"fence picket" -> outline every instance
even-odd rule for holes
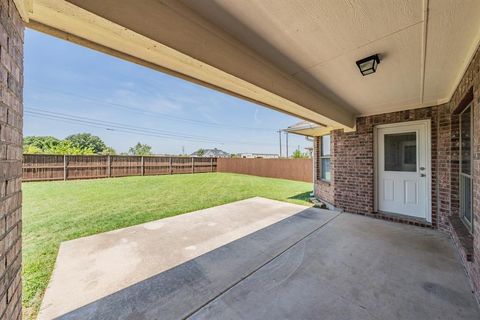
[[[216,171],[220,172],[237,173],[251,175],[266,177],[285,179],[292,180],[309,182],[313,182],[313,163],[312,159],[267,159],[257,158],[253,159],[241,158],[217,158],[217,164]]]
[[[209,172],[224,172],[237,173],[310,182],[313,182],[312,171],[313,160],[309,159],[245,159],[178,157],[147,156],[143,157],[135,156],[112,156],[90,155],[40,155],[24,154],[23,159],[23,181],[41,181],[62,180],[83,179],[146,175],[183,174]]]
[[[68,180],[67,179],[67,169],[68,171],[67,167],[68,163],[67,165],[67,157],[65,154],[63,157],[64,168],[63,166],[64,170],[64,181]]]
[[[135,156],[113,156],[87,155],[69,156],[30,154],[23,155],[23,181],[42,181],[83,179],[143,175],[157,175],[168,174],[209,172],[213,169],[204,167],[203,160],[196,162],[195,158],[185,157],[172,157],[150,156],[141,157]],[[214,164],[215,158],[205,158]]]

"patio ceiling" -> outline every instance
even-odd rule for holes
[[[287,1],[261,0],[230,1],[226,0],[212,1],[182,0],[208,20],[218,25],[293,77],[303,82],[339,104],[351,107],[356,114],[365,115],[415,108],[443,103],[449,100],[465,68],[477,46],[480,34],[480,1],[435,0],[431,1],[407,0],[347,1],[330,0],[316,1],[292,0]],[[377,74],[363,78],[354,62],[376,53],[382,58]]]
[[[411,0],[341,1],[335,0],[313,1],[294,0],[194,1],[148,0],[126,1],[104,0],[16,0],[30,27],[235,95],[331,128],[353,129],[355,116],[388,112],[440,104],[449,100],[480,40],[480,0]],[[382,58],[377,73],[362,78],[354,62],[377,52]]]

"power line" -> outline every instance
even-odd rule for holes
[[[151,133],[156,133],[164,135],[172,135],[187,138],[192,138],[204,140],[210,140],[214,142],[218,140],[203,136],[188,135],[181,133],[169,131],[150,128],[141,127],[124,124],[103,120],[99,120],[80,116],[76,116],[57,112],[55,112],[31,107],[26,109],[33,114],[38,114],[42,115],[53,116],[69,120],[73,119],[75,120],[79,120],[86,123],[91,123],[96,124],[107,125],[113,128],[118,128],[125,129],[134,130]]]
[[[60,93],[64,95],[77,97],[87,101],[91,101],[117,108],[119,108],[139,113],[146,114],[163,118],[168,118],[180,121],[188,122],[194,125],[198,125],[212,127],[223,127],[231,129],[253,130],[262,131],[274,131],[274,129],[264,128],[260,128],[244,126],[238,126],[230,124],[224,124],[194,119],[187,118],[176,116],[161,112],[144,110],[142,109],[117,103],[104,101],[102,100],[86,96],[76,93],[43,86],[36,86],[43,88],[50,91],[54,91]]]
[[[25,113],[35,117],[70,123],[79,123],[94,127],[101,128],[110,131],[116,131],[126,133],[137,134],[147,136],[176,140],[199,142],[217,143],[222,145],[226,142],[241,144],[253,144],[249,142],[228,140],[224,141],[217,140],[207,137],[190,135],[186,135],[181,133],[169,131],[134,126],[102,120],[98,120],[84,117],[68,115],[66,114],[53,112],[35,108],[26,108]],[[256,145],[273,145],[268,143],[253,143]]]
[[[205,142],[221,144],[224,145],[221,142],[207,141],[185,138],[179,138],[175,137],[156,134],[152,134],[126,129],[115,128],[115,129],[103,126],[90,123],[86,123],[78,120],[70,119],[59,118],[55,116],[44,115],[32,113],[27,111],[24,112],[27,114],[39,118],[64,122],[66,123],[81,124],[86,125],[90,127],[94,127],[104,129],[108,131],[111,131],[139,135],[152,137],[166,139],[186,141],[197,142]]]

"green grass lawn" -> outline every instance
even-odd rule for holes
[[[256,196],[301,204],[309,205],[308,198],[312,187],[309,183],[225,173],[206,173],[206,174],[134,177],[108,179],[61,182],[45,182],[23,183],[23,301],[25,318],[34,318],[38,311],[39,306],[53,269],[60,243],[64,241],[168,217]]]

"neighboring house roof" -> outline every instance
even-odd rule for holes
[[[240,153],[238,154],[245,155],[265,155],[274,156],[278,156],[278,154],[272,153],[251,153],[248,152],[244,153]]]
[[[329,128],[328,128],[324,126],[307,121],[302,121],[290,126],[283,131],[285,131],[291,133],[307,136],[318,136],[326,134],[329,132]]]
[[[243,158],[278,158],[279,156],[278,154],[264,153],[238,153],[239,156]]]
[[[230,155],[230,154],[222,150],[215,148],[213,149],[203,149],[204,153],[201,156],[206,157],[229,157]],[[198,153],[198,151],[192,153],[191,156],[200,156]]]

